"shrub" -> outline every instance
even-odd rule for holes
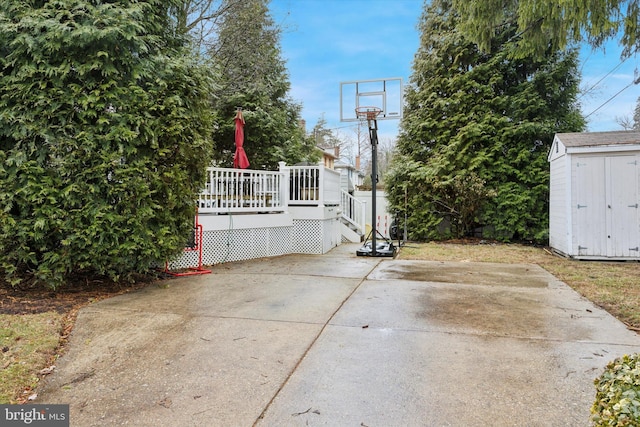
[[[203,181],[211,156],[210,72],[180,49],[180,40],[170,34],[167,10],[168,1],[100,2],[85,0],[62,0],[54,2],[28,2],[13,0],[0,2],[0,174],[0,275],[13,286],[40,282],[54,288],[64,285],[71,274],[101,275],[116,281],[147,270],[152,263],[165,260],[181,250],[193,225],[195,195]]]
[[[596,399],[591,409],[591,419],[596,426],[640,426],[640,354],[630,355],[625,355],[609,363],[601,376],[594,381],[597,390]]]

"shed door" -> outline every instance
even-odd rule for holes
[[[578,256],[636,257],[640,256],[640,240],[638,194],[638,168],[636,156],[594,157],[578,157],[576,165],[576,192],[577,204],[575,233],[578,245]]]
[[[635,156],[613,156],[606,158],[605,166],[607,170],[607,216],[607,255],[614,257],[638,257],[639,249],[638,200],[638,187],[637,160]]]
[[[603,157],[587,156],[589,157],[578,157],[576,164],[576,202],[575,234],[577,245],[577,254],[581,256],[602,256],[606,254],[607,242],[605,192],[605,162]]]

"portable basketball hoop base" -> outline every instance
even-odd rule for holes
[[[384,257],[395,257],[396,253],[396,248],[392,242],[380,234],[379,235],[384,241],[376,241],[375,246],[375,250],[373,250],[374,246],[374,242],[368,238],[372,235],[373,229],[365,241],[362,247],[356,250],[356,255],[359,256]]]
[[[377,117],[382,111],[380,107],[365,106],[363,107],[356,107],[355,112],[357,117],[361,120],[367,120],[371,145],[372,161],[372,171],[371,175],[372,185],[372,230],[366,238],[362,247],[356,251],[356,256],[387,257],[394,257],[396,253],[396,249],[392,242],[380,234],[376,229],[375,221],[376,215],[376,201],[377,173],[377,147],[378,143],[377,130]],[[378,242],[377,238],[378,234],[385,242]]]
[[[196,213],[194,231],[193,245],[184,248],[184,252],[198,252],[198,265],[194,267],[189,267],[183,271],[173,271],[169,270],[169,263],[167,260],[163,273],[176,277],[207,274],[213,273],[212,271],[203,267],[203,226],[199,224],[197,211]]]

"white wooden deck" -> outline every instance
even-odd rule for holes
[[[169,264],[171,269],[194,267],[200,255],[205,266],[224,262],[295,253],[323,254],[341,243],[343,231],[347,232],[346,227],[362,235],[365,229],[365,210],[362,203],[340,189],[340,173],[320,165],[308,166],[287,166],[281,162],[278,171],[265,171],[224,168],[208,168],[208,178],[205,186],[198,196],[198,223],[202,228],[202,254],[190,249]]]

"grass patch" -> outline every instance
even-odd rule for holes
[[[60,343],[64,315],[56,312],[47,312],[38,314],[9,315],[5,314],[0,315],[0,404],[11,404],[18,403],[28,397],[24,392],[34,389],[41,376],[39,372],[53,361]]]
[[[474,243],[427,242],[429,243],[409,243],[401,249],[399,258],[409,260],[455,261],[508,263],[530,263],[537,264],[567,284],[579,293],[635,330],[640,330],[640,262],[584,261],[563,258],[552,254],[545,248],[513,244]]]

